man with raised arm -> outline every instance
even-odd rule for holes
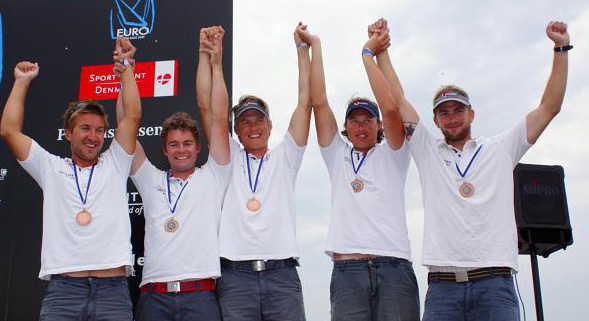
[[[419,299],[416,278],[412,267],[404,204],[404,186],[410,158],[408,150],[404,143],[404,132],[397,103],[382,72],[374,62],[373,53],[388,47],[388,34],[381,35],[372,33],[362,52],[362,59],[374,94],[379,105],[366,98],[354,98],[348,102],[342,134],[347,140],[338,134],[337,122],[327,100],[320,39],[304,30],[301,37],[312,47],[311,80],[311,97],[319,146],[330,175],[332,212],[326,248],[326,252],[334,261],[330,290],[331,320],[419,320]],[[381,122],[380,111],[384,117]]]
[[[547,36],[555,43],[552,70],[540,104],[512,128],[495,136],[472,139],[470,129],[475,114],[466,91],[456,86],[444,86],[437,91],[433,100],[433,119],[445,138],[439,139],[430,134],[411,105],[403,96],[403,91],[385,50],[378,57],[379,66],[387,77],[395,96],[399,99],[409,147],[420,174],[425,212],[425,222],[423,252],[423,264],[429,268],[428,282],[429,286],[425,304],[424,320],[519,320],[519,310],[512,276],[517,270],[517,260],[518,250],[513,198],[513,169],[524,154],[537,140],[549,123],[560,110],[566,88],[568,64],[569,37],[566,24],[562,22],[550,22],[546,29]],[[386,21],[382,20],[372,27],[375,32],[387,32]]]
[[[51,154],[22,132],[25,98],[29,85],[39,72],[39,64],[21,61],[14,69],[15,83],[3,112],[1,123],[1,135],[25,170],[34,178],[43,190],[43,230],[40,278],[50,281],[44,296],[40,318],[44,320],[132,320],[132,307],[126,278],[130,273],[133,264],[130,239],[131,233],[126,190],[128,175],[136,145],[136,136],[141,115],[141,107],[137,86],[130,68],[121,75],[124,94],[125,116],[119,124],[113,141],[108,149],[101,154],[105,132],[108,127],[107,116],[102,106],[95,101],[81,101],[71,103],[63,115],[65,136],[71,147],[71,158],[63,158]],[[135,49],[128,40],[118,38],[116,42],[116,51],[120,53],[119,59],[126,62],[134,56]]]
[[[296,268],[299,254],[296,242],[296,223],[294,193],[295,181],[307,142],[310,123],[311,109],[309,99],[309,80],[310,66],[309,49],[294,32],[299,70],[299,88],[298,103],[292,116],[288,130],[282,142],[272,149],[268,149],[268,141],[272,125],[267,104],[260,98],[250,95],[242,97],[233,109],[235,131],[243,147],[235,140],[230,140],[232,170],[232,177],[224,199],[219,235],[222,275],[216,285],[224,321],[243,320],[305,320],[301,285]],[[207,65],[201,52],[197,80],[197,94],[205,131],[210,123],[210,110],[207,92],[210,76],[206,68],[201,69],[201,64]],[[299,23],[297,30],[306,27]],[[212,133],[208,137],[210,142],[213,137]]]
[[[136,311],[137,321],[156,320],[182,320],[201,321],[221,320],[221,315],[215,291],[215,279],[220,276],[218,229],[224,193],[230,178],[231,167],[229,166],[228,97],[222,71],[222,33],[215,33],[205,40],[206,46],[203,50],[210,62],[211,82],[211,138],[208,161],[200,168],[196,168],[196,160],[201,148],[196,121],[185,112],[176,112],[162,123],[163,152],[171,167],[165,171],[159,170],[147,159],[143,147],[138,143],[131,170],[131,177],[143,200],[145,221],[145,260],[140,288],[141,294]],[[123,116],[120,96],[116,116]],[[117,64],[120,73],[124,69],[123,65]]]

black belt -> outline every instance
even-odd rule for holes
[[[284,259],[280,260],[257,260],[235,261],[229,260],[221,257],[221,266],[225,268],[229,268],[239,270],[259,272],[263,271],[270,270],[278,269],[286,267],[295,267],[299,265],[297,260],[293,258]]]
[[[500,276],[511,276],[512,269],[508,267],[490,267],[486,268],[482,268],[468,271],[456,272],[432,272],[428,273],[428,284],[432,282],[442,281],[459,282],[465,282],[474,281]]]

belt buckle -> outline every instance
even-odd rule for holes
[[[258,272],[260,272],[266,270],[265,261],[263,260],[255,260],[253,261],[252,262],[252,267],[253,271]]]
[[[454,272],[456,280],[456,282],[460,282],[459,283],[463,282],[467,282],[469,281],[468,272],[466,271],[460,271],[458,272]]]
[[[167,292],[180,292],[181,288],[180,287],[180,282],[178,281],[174,281],[172,282],[168,282],[166,283],[167,287]]]

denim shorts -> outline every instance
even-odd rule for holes
[[[402,320],[418,321],[420,312],[418,287],[417,282],[411,262],[404,259],[391,257],[376,257],[378,258],[336,261],[333,268],[330,288],[331,304],[331,319],[335,321],[385,320],[389,321]]]
[[[223,321],[272,321],[305,321],[305,316],[301,283],[295,266],[285,266],[258,272],[248,269],[242,269],[238,267],[228,267],[222,265],[221,276],[217,283],[217,290]]]
[[[189,321],[221,321],[221,314],[216,294],[214,290],[199,290],[195,291],[172,293],[142,292],[136,308],[136,321],[184,320]]]
[[[40,320],[45,321],[79,320],[98,321],[128,321],[133,320],[132,311],[132,305],[126,277],[109,277],[105,278],[87,277],[70,277],[59,275],[53,275],[45,292],[40,313]]]
[[[435,281],[430,283],[426,297],[425,304],[424,321],[468,320],[485,321],[497,320],[506,321],[515,321],[519,320],[519,307],[512,276],[497,276],[490,278],[467,282]]]

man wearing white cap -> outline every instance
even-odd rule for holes
[[[425,222],[423,253],[423,264],[429,268],[428,282],[429,286],[425,304],[424,320],[519,320],[519,310],[512,275],[517,269],[518,250],[513,198],[513,169],[524,154],[537,140],[547,126],[560,110],[566,88],[568,64],[569,37],[566,24],[561,22],[550,22],[546,29],[547,36],[555,43],[552,71],[539,106],[533,110],[513,128],[494,136],[472,139],[470,128],[475,114],[466,91],[456,86],[444,86],[437,91],[433,100],[434,122],[445,138],[437,139],[427,131],[413,107],[403,96],[403,92],[386,51],[381,54],[379,63],[400,102],[402,116],[411,153],[419,170],[424,202]],[[386,22],[382,21],[376,28],[380,30],[386,29]]]

